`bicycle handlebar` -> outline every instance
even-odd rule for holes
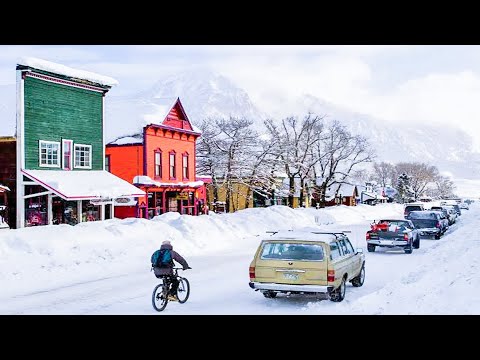
[[[174,267],[171,269],[176,270],[183,270],[191,269],[193,268],[189,267],[185,269],[182,268],[184,267]]]

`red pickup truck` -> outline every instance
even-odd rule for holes
[[[367,248],[368,252],[375,252],[376,247],[397,248],[403,248],[404,252],[408,254],[412,253],[413,249],[418,249],[420,246],[420,234],[411,221],[406,219],[383,219],[371,224],[371,230],[367,231],[366,234]]]

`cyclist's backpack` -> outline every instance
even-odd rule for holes
[[[159,249],[154,252],[151,257],[151,262],[152,266],[161,267],[167,267],[171,266],[173,262],[172,259],[171,250],[169,249]]]

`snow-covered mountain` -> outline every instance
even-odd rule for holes
[[[108,143],[119,137],[139,133],[145,124],[162,120],[160,114],[164,114],[165,106],[179,96],[187,114],[194,125],[198,126],[202,119],[212,117],[246,117],[255,121],[257,129],[262,127],[262,120],[269,116],[281,118],[280,112],[268,114],[254,103],[245,90],[240,88],[227,78],[212,71],[202,68],[198,68],[171,75],[160,79],[150,88],[140,92],[125,96],[115,96],[110,94],[106,95],[106,139]],[[449,172],[455,177],[470,179],[480,178],[480,153],[472,151],[472,139],[468,134],[456,128],[443,125],[411,124],[407,120],[401,124],[396,124],[362,114],[358,114],[310,95],[305,95],[298,98],[285,97],[277,99],[278,109],[291,109],[291,113],[303,117],[309,110],[326,117],[327,121],[337,120],[349,128],[350,132],[365,136],[377,152],[377,161],[416,161],[427,162],[438,167],[441,172]],[[13,135],[15,131],[15,85],[2,85],[0,89],[0,136]]]
[[[355,113],[317,98],[311,95],[305,95],[298,99],[296,106],[298,110],[311,111],[320,115],[326,115],[326,122],[337,120],[347,127],[352,133],[364,136],[376,150],[377,156],[377,161],[388,161],[394,163],[402,161],[407,162],[413,161],[424,162],[437,166],[440,172],[447,171],[456,177],[469,178],[477,178],[480,174],[480,153],[472,151],[473,140],[467,133],[455,127],[444,125],[436,125],[424,123],[414,124],[406,119],[405,123],[394,123],[363,114]]]
[[[117,137],[139,131],[144,124],[154,122],[155,114],[161,114],[166,99],[174,99],[179,97],[191,122],[195,125],[199,125],[204,118],[235,117],[245,117],[259,122],[268,116],[261,112],[252,102],[247,93],[233,84],[230,80],[223,76],[206,69],[197,69],[168,76],[157,81],[151,88],[130,96],[114,96],[106,97],[107,115],[111,125],[107,128],[107,139],[112,140]]]

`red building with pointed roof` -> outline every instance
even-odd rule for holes
[[[152,123],[143,127],[143,133],[118,139],[106,145],[106,170],[144,190],[146,195],[142,197],[134,204],[125,199],[116,199],[115,210],[115,217],[121,218],[132,217],[150,218],[168,212],[174,211],[182,214],[197,215],[201,213],[206,202],[206,188],[204,182],[196,178],[196,141],[201,134],[199,130],[193,127],[183,107],[179,97],[165,107],[166,115],[162,114],[157,124]]]

